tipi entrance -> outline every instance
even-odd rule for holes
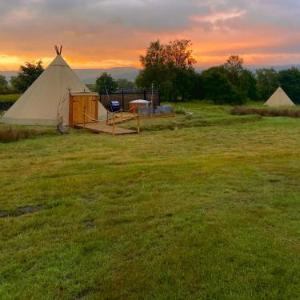
[[[69,123],[71,127],[78,125],[84,125],[89,123],[93,123],[98,121],[98,108],[99,98],[98,94],[94,93],[70,93],[69,110]]]

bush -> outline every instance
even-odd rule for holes
[[[280,117],[280,116],[296,118],[300,118],[300,110],[295,110],[283,108],[284,109],[266,108],[256,108],[240,107],[236,107],[231,110],[231,114],[236,115],[253,115],[253,114],[262,116],[275,117]]]
[[[205,98],[211,100],[216,104],[242,104],[246,100],[241,94],[237,88],[231,84],[228,78],[226,71],[223,67],[214,67],[207,70],[202,73],[202,79],[204,91]]]

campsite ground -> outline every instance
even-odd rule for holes
[[[263,118],[256,116],[231,116],[228,107],[192,103],[184,106],[186,111],[192,111],[193,115],[180,115],[174,120],[158,120],[144,124],[144,132],[138,136],[115,137],[76,131],[64,136],[53,134],[0,145],[0,217],[0,299],[7,299],[121,299],[299,299],[300,291],[300,190],[299,186],[300,170],[300,120],[290,118]]]

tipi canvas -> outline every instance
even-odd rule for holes
[[[1,121],[5,123],[28,125],[56,125],[63,120],[64,125],[69,125],[69,94],[76,92],[90,92],[87,86],[85,85],[68,65],[61,55],[61,52],[57,51],[57,55],[55,59],[41,75],[9,110],[4,115]],[[106,115],[106,110],[100,102],[99,104],[99,118],[100,118]]]
[[[280,86],[276,91],[269,99],[265,104],[266,105],[271,107],[290,106],[295,106],[295,105],[285,92]]]

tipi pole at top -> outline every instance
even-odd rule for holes
[[[62,53],[63,46],[61,45],[59,48],[56,44],[54,47],[57,55],[61,55]]]

